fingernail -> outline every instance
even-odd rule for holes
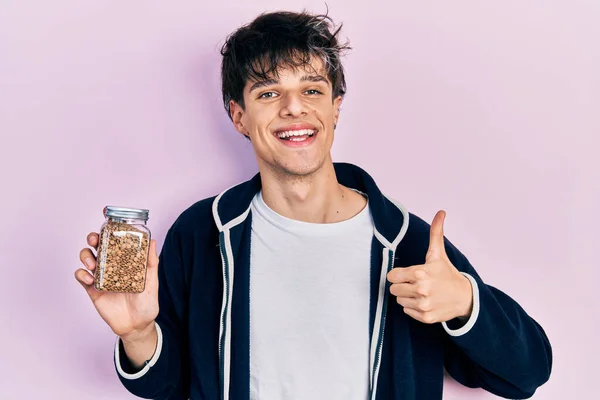
[[[84,260],[84,261],[86,265],[89,269],[92,269],[94,266],[94,261],[90,258],[89,257]]]
[[[87,284],[92,284],[93,282],[93,278],[91,276],[87,275],[86,275],[84,279]]]

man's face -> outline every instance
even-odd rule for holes
[[[315,58],[312,63],[302,68],[281,68],[277,76],[273,76],[267,81],[248,81],[244,89],[245,111],[236,103],[231,101],[231,113],[234,124],[237,130],[250,138],[256,155],[260,171],[268,169],[277,174],[296,176],[306,176],[318,171],[325,162],[331,162],[330,154],[334,133],[334,126],[337,122],[342,96],[332,99],[332,85],[326,74],[321,61]]]

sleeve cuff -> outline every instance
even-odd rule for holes
[[[157,344],[156,349],[152,357],[141,370],[135,373],[126,373],[121,363],[121,351],[122,345],[120,337],[117,337],[115,345],[115,362],[119,375],[124,378],[132,380],[140,378],[146,374],[150,369],[151,367],[155,365],[159,358],[162,349],[163,337],[161,329],[159,325],[155,321],[155,325],[157,332]],[[127,356],[123,354],[125,357]]]
[[[442,326],[449,335],[456,337],[461,336],[469,332],[475,324],[477,320],[480,308],[479,295],[478,285],[475,279],[470,275],[466,273],[460,272],[469,279],[472,288],[473,304],[471,315],[468,320],[463,326],[458,329],[453,329],[449,328],[447,322],[442,322]]]

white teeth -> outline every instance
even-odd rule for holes
[[[299,130],[280,132],[276,135],[281,139],[286,138],[288,138],[292,136],[306,136],[304,135],[310,136],[315,135],[313,134],[317,132],[316,131],[311,129],[302,129],[304,130]]]

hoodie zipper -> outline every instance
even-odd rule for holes
[[[222,264],[225,281],[223,291],[225,299],[225,305],[221,319],[221,326],[222,336],[219,341],[219,357],[220,361],[219,365],[220,387],[221,399],[226,400],[224,397],[225,392],[224,379],[224,367],[225,363],[224,354],[224,343],[226,339],[226,330],[225,323],[229,306],[228,302],[229,294],[229,269],[224,242],[224,232],[220,232],[219,245],[222,260]]]
[[[381,331],[377,344],[373,368],[372,385],[370,399],[375,400],[377,392],[377,382],[379,373],[381,354],[384,339],[386,318],[388,301],[387,290],[384,290],[382,294],[383,298],[381,321],[380,327]],[[394,255],[394,250],[387,250],[388,261],[386,266],[382,264],[382,268],[386,268],[386,272],[385,277],[393,265]],[[387,286],[386,282],[383,286]]]

